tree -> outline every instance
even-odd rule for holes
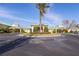
[[[67,29],[69,29],[73,27],[76,23],[76,21],[74,20],[65,20],[64,19],[63,24],[66,28]]]
[[[64,20],[63,22],[63,26],[64,25],[66,29],[68,29],[70,25],[70,21],[68,20]]]
[[[76,21],[75,20],[71,20],[71,21],[70,25],[68,29],[69,29],[75,26],[76,25]]]
[[[42,18],[44,15],[46,11],[46,8],[50,7],[46,5],[48,4],[44,3],[38,3],[37,5],[37,9],[38,7],[40,14],[40,18],[39,16],[40,20],[40,32],[42,32]]]

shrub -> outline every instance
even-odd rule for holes
[[[39,27],[37,26],[35,27],[34,28],[34,32],[39,32]]]
[[[48,32],[48,27],[46,26],[45,25],[44,32]]]
[[[54,28],[53,33],[56,33],[56,29],[55,30]]]

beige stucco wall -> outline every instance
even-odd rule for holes
[[[48,30],[52,35],[53,31],[52,29],[51,29]]]
[[[24,30],[26,33],[30,33],[30,29],[26,29]]]

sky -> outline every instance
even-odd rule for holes
[[[24,28],[28,28],[32,26],[31,25],[35,24],[39,24],[39,11],[37,7],[36,9],[36,4],[34,3],[0,3],[0,23],[3,23],[9,25],[15,24],[19,24],[20,26]],[[75,3],[49,3],[48,5],[51,7],[47,8],[46,7],[46,12],[43,18],[42,19],[42,23],[48,25],[50,27],[56,26],[57,25],[61,25],[64,20],[71,20],[69,21],[74,20],[77,22],[75,23],[79,23],[79,19],[78,21],[79,17],[79,4]]]

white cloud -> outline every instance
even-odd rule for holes
[[[62,22],[62,18],[57,14],[49,13],[45,15],[46,19],[47,17],[49,21],[50,20],[52,22],[58,24],[56,23],[61,23]]]
[[[0,24],[3,24],[10,25],[2,21],[0,21]]]
[[[24,18],[17,17],[12,15],[6,14],[8,13],[2,12],[0,10],[0,17],[3,17],[14,20],[19,21],[25,22],[34,23],[34,22],[29,19],[28,20]]]
[[[51,14],[51,13],[47,14],[44,16],[48,18],[48,19],[56,21],[59,20],[59,16]]]
[[[9,11],[9,10],[0,6],[0,17],[6,18],[16,21],[26,22],[31,23],[36,23],[34,21],[30,21],[33,19],[29,18],[27,19],[19,17],[12,15],[10,14],[15,12],[11,11]],[[2,21],[2,23],[3,23],[3,22]]]
[[[62,19],[61,15],[58,14],[54,12],[53,7],[54,7],[54,3],[49,5],[50,6],[47,10],[46,15],[45,13],[45,17],[54,22],[61,22],[62,20]]]
[[[60,24],[61,24],[62,20],[62,18],[60,14],[55,13],[53,9],[54,5],[55,4],[51,4],[51,5],[48,9],[45,15],[45,19],[46,18],[52,22],[57,25]]]

